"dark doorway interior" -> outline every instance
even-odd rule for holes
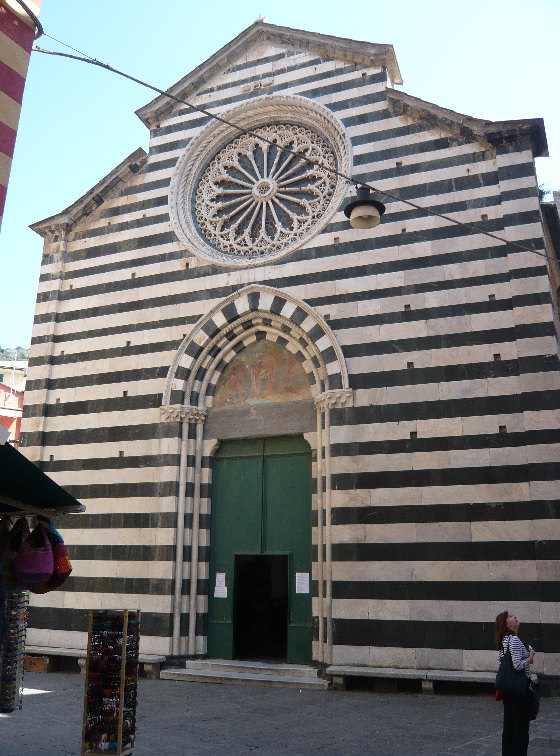
[[[237,659],[282,660],[287,659],[288,589],[289,585],[288,570],[288,555],[235,555],[235,615],[234,654]]]

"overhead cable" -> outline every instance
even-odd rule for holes
[[[281,151],[291,154],[310,165],[317,165],[326,171],[352,183],[356,187],[364,186],[373,192],[403,203],[425,213],[462,227],[474,233],[479,233],[505,244],[514,246],[524,251],[529,252],[550,260],[557,262],[556,258],[515,241],[506,239],[476,226],[456,219],[401,197],[385,189],[380,189],[367,182],[350,177],[339,171],[324,164],[319,160],[314,160],[287,147],[281,147]],[[254,132],[188,101],[174,95],[158,87],[100,61],[56,39],[45,33],[46,36],[81,54],[77,55],[43,49],[35,46],[33,50],[40,53],[63,57],[94,65],[112,72],[141,85],[226,125],[237,130],[242,134],[251,136],[261,141],[277,147],[276,142]]]

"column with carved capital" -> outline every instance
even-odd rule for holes
[[[326,391],[314,397],[315,406],[322,411],[333,408],[341,408],[353,406],[353,393],[352,389],[337,389]]]
[[[330,412],[331,408],[340,408],[353,406],[353,396],[352,389],[337,389],[324,392],[314,397],[314,401],[317,413],[317,481],[318,503],[318,590],[319,620],[319,660],[332,665],[333,643],[332,610],[332,542],[331,513]],[[324,606],[326,610],[326,650],[324,646]],[[325,558],[323,561],[323,545],[325,549]],[[323,472],[325,481],[323,493]]]
[[[190,423],[204,422],[207,414],[207,409],[191,405],[164,405],[160,407],[160,416],[162,422],[177,422],[186,420]]]
[[[202,455],[203,424],[207,414],[207,409],[190,405],[161,406],[160,415],[162,422],[181,422],[181,444],[179,470],[179,488],[177,502],[175,580],[173,607],[173,626],[172,655],[180,655],[180,629],[183,571],[184,533],[184,523],[186,507],[186,488],[188,480],[189,436],[189,424],[196,424],[195,453],[195,464],[193,472],[193,495],[190,509],[192,517],[191,557],[190,562],[189,621],[188,644],[187,653],[195,654],[196,603],[197,592],[199,523],[201,463]]]

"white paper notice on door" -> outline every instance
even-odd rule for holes
[[[214,593],[214,598],[227,598],[226,573],[216,573],[216,579]]]
[[[296,573],[296,594],[309,594],[309,573]]]
[[[218,587],[226,587],[226,573],[222,573],[218,572],[217,574],[216,572],[216,579],[215,586]]]

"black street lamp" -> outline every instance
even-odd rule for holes
[[[369,188],[365,186],[360,186],[357,190],[357,199],[347,205],[344,209],[344,213],[349,220],[352,228],[363,229],[371,229],[379,225],[381,218],[385,211],[385,205],[379,201],[372,199]]]

